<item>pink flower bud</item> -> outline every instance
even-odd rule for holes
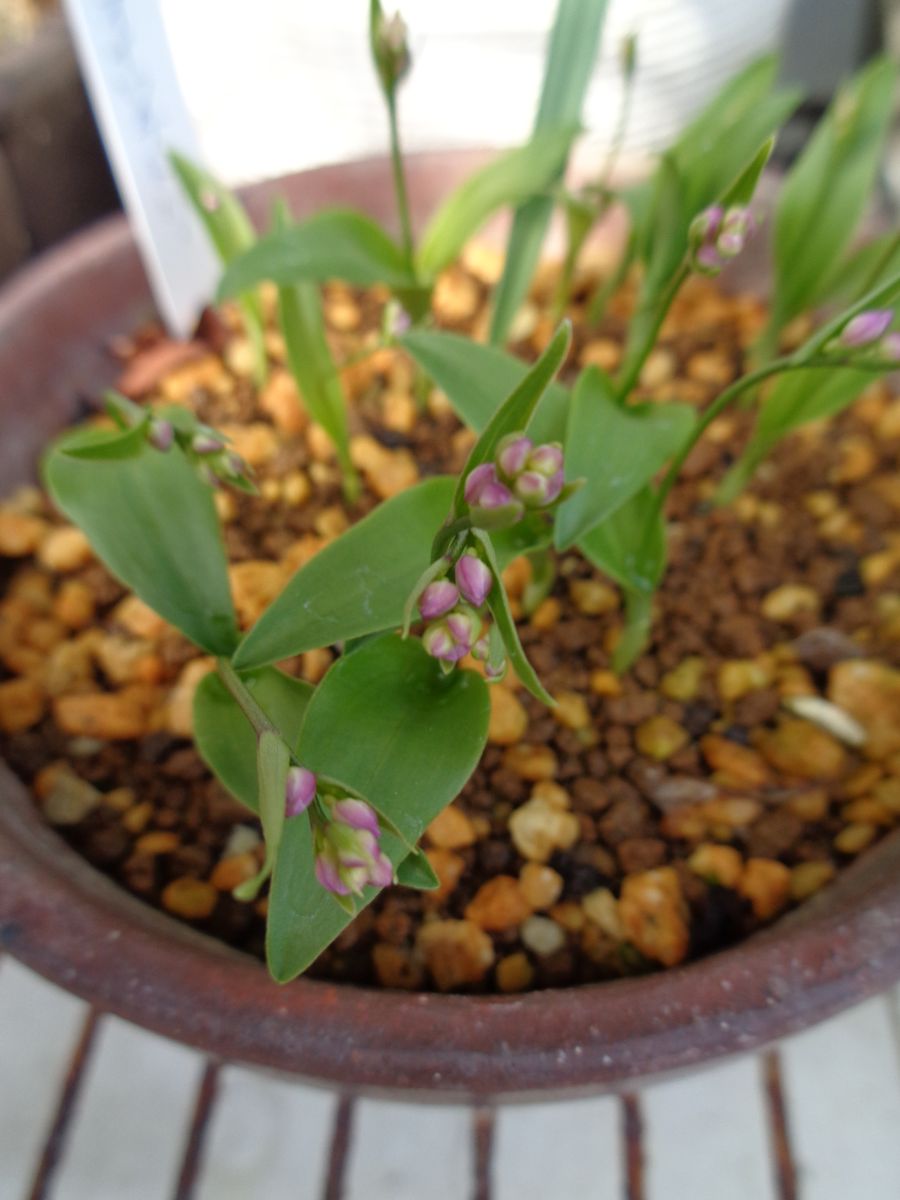
[[[475,503],[470,503],[471,520],[474,526],[486,530],[497,530],[506,528],[518,522],[523,514],[523,507],[521,503],[505,485],[498,482],[492,482],[483,486]]]
[[[453,656],[455,649],[455,643],[446,625],[442,622],[428,627],[423,634],[422,641],[424,648],[429,655],[443,661],[457,661]]]
[[[470,608],[462,607],[447,616],[445,623],[457,647],[463,648],[463,654],[468,653],[472,646],[480,635],[482,623],[481,618]]]
[[[338,801],[333,805],[332,810],[335,819],[355,829],[368,831],[376,838],[380,837],[381,830],[376,812],[371,806],[361,799],[349,797]]]
[[[696,245],[713,240],[718,235],[724,215],[724,209],[719,205],[713,205],[702,211],[692,222],[689,229],[689,240]]]
[[[287,817],[297,816],[307,810],[315,797],[317,786],[317,781],[314,773],[305,768],[294,766],[288,772],[286,782],[286,795],[285,812]]]
[[[342,879],[336,854],[329,847],[325,847],[316,854],[314,862],[314,872],[317,880],[322,887],[338,895],[350,895],[351,889],[343,879]]]
[[[894,315],[892,309],[875,309],[862,312],[853,317],[841,331],[838,341],[842,347],[853,349],[869,346],[884,335],[892,322]]]
[[[487,661],[490,653],[490,645],[489,638],[485,636],[478,639],[473,646],[471,652],[474,658],[479,661]]]
[[[563,451],[560,443],[547,443],[537,447],[530,456],[528,462],[529,469],[549,477],[554,475],[563,468]]]
[[[195,454],[203,456],[220,453],[224,448],[224,444],[220,439],[208,434],[196,434],[192,440],[191,447]]]
[[[164,452],[168,451],[174,443],[175,433],[174,427],[170,421],[153,418],[150,423],[148,434],[148,440],[158,450]]]
[[[497,483],[497,477],[496,468],[493,463],[483,463],[471,471],[467,478],[464,491],[464,497],[467,503],[471,505],[478,503],[481,495],[486,487]]]
[[[425,588],[419,600],[418,605],[422,617],[427,620],[432,620],[444,615],[456,605],[459,599],[459,593],[456,586],[447,579],[434,581]]]
[[[474,554],[466,553],[458,560],[455,570],[455,577],[458,588],[464,599],[477,608],[481,607],[485,602],[493,584],[493,577],[487,565]]]
[[[516,494],[528,508],[539,508],[545,506],[548,501],[549,481],[545,476],[535,471],[528,471],[521,473],[514,486]]]
[[[520,433],[514,433],[502,439],[498,445],[497,462],[503,474],[510,478],[514,478],[525,467],[533,448],[532,440]]]

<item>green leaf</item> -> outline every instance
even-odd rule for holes
[[[739,174],[730,187],[726,189],[721,198],[722,207],[747,206],[753,197],[762,174],[769,161],[776,140],[774,136],[770,136],[762,144],[754,157]]]
[[[475,529],[474,534],[483,548],[486,560],[492,572],[493,582],[487,601],[491,614],[509,660],[521,684],[537,699],[550,707],[555,707],[556,702],[544,687],[524,652],[501,577],[499,564],[490,536]]]
[[[337,279],[360,286],[369,286],[380,283],[392,288],[414,288],[417,284],[402,251],[375,222],[363,214],[350,210],[335,209],[322,212],[283,231],[268,234],[229,265],[219,286],[219,298],[224,299],[252,288],[266,280],[282,285],[295,284],[303,280],[322,281]]]
[[[480,344],[457,334],[416,329],[403,336],[401,343],[423,370],[446,394],[457,415],[477,434],[483,432],[505,397],[520,385],[528,373],[530,365],[499,348]],[[563,441],[569,396],[568,389],[554,381],[549,384],[528,425],[529,434],[536,442]]]
[[[429,822],[458,794],[479,761],[485,743],[490,706],[485,683],[474,673],[457,670],[446,677],[418,642],[386,636],[337,661],[318,688],[307,713],[300,739],[300,759],[317,773],[338,778],[387,814],[409,842],[416,843]],[[304,816],[286,822],[270,895],[267,953],[271,972],[279,982],[287,981],[306,968],[351,919],[315,881],[309,823]],[[409,854],[396,837],[385,834],[381,845],[397,868]],[[360,906],[373,899],[377,889],[367,889]]]
[[[424,852],[418,849],[397,865],[396,880],[399,885],[422,890],[436,890],[440,885],[440,881]]]
[[[593,528],[579,543],[579,547],[590,561],[626,589],[652,594],[663,576],[666,561],[665,526],[657,507],[656,497],[651,488],[643,489],[610,515],[603,523]]]
[[[816,304],[839,302],[845,304],[853,302],[861,295],[900,272],[900,233],[893,230],[879,237],[868,241],[843,258],[836,260],[822,282]]]
[[[434,216],[423,234],[417,257],[418,266],[423,276],[431,278],[456,259],[465,244],[494,212],[507,205],[515,204],[550,186],[558,176],[576,132],[574,124],[563,127],[543,130],[527,143],[502,155],[469,177],[448,199]]]
[[[141,421],[131,428],[124,430],[99,429],[94,427],[85,427],[65,434],[57,443],[58,449],[64,446],[66,455],[74,458],[88,460],[118,460],[137,457],[147,446],[147,433],[150,422],[150,412],[144,408]]]
[[[870,195],[883,151],[893,106],[897,67],[885,58],[875,60],[839,91],[785,182],[776,207],[773,242],[776,283],[771,328],[780,330],[791,318],[816,303],[836,258],[843,255]]]
[[[234,658],[235,666],[242,670],[276,661],[304,651],[396,627],[402,623],[404,604],[416,581],[428,565],[430,545],[436,528],[441,524],[451,500],[455,481],[444,476],[426,481],[390,499],[321,550],[291,578],[287,586],[247,634]]]
[[[585,95],[593,72],[607,5],[605,0],[560,0],[551,34],[541,94],[535,120],[533,137],[548,129],[579,125]],[[495,346],[505,341],[513,319],[525,297],[536,267],[554,205],[552,198],[533,196],[522,204],[516,212],[507,245],[504,271],[494,297],[490,340]],[[557,166],[553,181],[563,176],[569,149],[567,145]]]
[[[528,371],[521,382],[495,412],[479,437],[470,454],[465,467],[458,480],[453,502],[453,517],[459,517],[465,510],[464,490],[467,477],[477,466],[494,458],[498,444],[506,435],[526,428],[541,398],[565,360],[571,341],[571,324],[564,321],[538,360]]]
[[[239,801],[255,812],[259,811],[258,786],[256,767],[256,735],[244,714],[215,671],[202,679],[194,695],[194,739],[201,756],[225,788]],[[297,751],[302,722],[314,689],[304,681],[295,679],[272,667],[241,674],[241,680],[281,734],[290,749]]]
[[[210,488],[204,484],[177,445],[164,454],[145,444],[139,452],[120,459],[87,460],[66,453],[64,438],[49,450],[43,462],[44,481],[57,507],[86,533],[96,553],[115,576],[199,647],[212,654],[229,655],[237,644],[238,630],[230,591],[224,547]]]
[[[222,263],[227,265],[256,241],[256,233],[242,205],[235,195],[212,175],[175,151],[169,153],[170,162],[188,199],[204,227]],[[241,290],[240,303],[250,339],[253,344],[257,360],[257,377],[262,378],[265,374],[264,318],[258,297],[252,291]]]
[[[795,108],[800,97],[796,89],[773,90],[779,63],[775,56],[767,56],[754,62],[728,82],[681,134],[672,148],[671,154],[686,185],[684,199],[688,220],[723,196],[756,153],[763,142],[779,128]]]
[[[281,285],[278,290],[279,323],[284,337],[288,363],[303,401],[314,420],[320,424],[334,443],[345,481],[345,487],[352,499],[358,492],[358,481],[350,457],[345,397],[340,377],[328,343],[318,286],[309,280],[292,285]],[[291,227],[286,207],[282,204],[276,207],[276,227],[283,232]]]
[[[585,478],[587,483],[559,507],[555,525],[555,545],[558,550],[565,550],[652,480],[659,470],[685,442],[697,420],[694,410],[687,406],[674,404],[627,406],[618,402],[609,379],[595,366],[582,372],[572,396],[566,440],[565,464],[568,480]]]

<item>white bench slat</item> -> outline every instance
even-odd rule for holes
[[[493,1196],[498,1200],[603,1200],[624,1193],[621,1135],[620,1104],[617,1099],[606,1098],[501,1108],[496,1117],[493,1171]]]
[[[781,1050],[782,1073],[792,1145],[803,1200],[847,1200],[851,1197],[863,1197],[867,1200],[896,1200],[900,1193],[900,1076],[886,999],[877,998],[786,1042]]]
[[[674,1197],[688,1197],[692,1200],[719,1200],[726,1192],[730,1200],[775,1200],[760,1061],[753,1058],[742,1058],[692,1075],[649,1087],[641,1095],[644,1126],[646,1200],[670,1200]]]
[[[383,1101],[361,1101],[354,1107],[343,1200],[446,1200],[469,1200],[473,1168],[472,1137],[472,1112],[466,1107],[419,1106]]]
[[[37,976],[9,957],[0,962],[0,1137],[0,1195],[14,1198],[24,1195],[30,1184],[54,1116],[67,1069],[88,1013],[86,1004]]]
[[[320,1196],[324,1182],[337,1099],[328,1093],[240,1068],[228,1067],[221,1071],[214,1109],[203,1152],[195,1200],[246,1200],[251,1196],[264,1196],[268,1200],[294,1200],[303,1196]]]
[[[143,1031],[115,1018],[107,1017],[102,1020],[70,1128],[68,1147],[60,1165],[52,1200],[169,1200],[178,1173],[203,1063],[201,1056],[175,1043]]]

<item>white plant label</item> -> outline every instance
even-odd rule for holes
[[[63,0],[87,86],[122,201],[126,209],[158,307],[172,334],[189,336],[200,310],[213,294],[219,268],[213,252],[172,171],[166,155],[172,148],[198,159],[196,134],[181,97],[157,0]]]

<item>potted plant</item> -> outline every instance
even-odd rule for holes
[[[401,242],[359,211],[322,209],[297,221],[279,206],[257,238],[240,205],[202,170],[173,161],[226,264],[220,295],[238,299],[204,336],[223,351],[132,343],[123,392],[108,392],[103,419],[64,433],[45,455],[44,479],[56,507],[81,530],[114,582],[104,598],[86,540],[70,527],[48,529],[41,499],[21,494],[4,512],[6,553],[39,558],[13,577],[4,609],[4,664],[17,677],[0,686],[9,760],[30,777],[46,817],[170,913],[252,947],[263,919],[270,973],[282,984],[310,968],[321,976],[279,990],[258,964],[136,904],[60,849],[20,797],[4,810],[3,942],[38,967],[153,1027],[232,1055],[346,1082],[482,1094],[605,1085],[747,1047],[818,1017],[897,975],[893,838],[848,866],[897,814],[893,482],[872,438],[892,440],[897,411],[885,390],[868,386],[896,368],[897,237],[850,248],[877,168],[896,74],[880,61],[848,85],[779,192],[768,313],[755,300],[724,301],[710,281],[743,252],[757,220],[749,209],[776,130],[797,97],[772,90],[774,63],[754,64],[680,137],[651,180],[618,196],[608,167],[578,194],[560,190],[598,35],[599,13],[562,3],[533,139],[472,175],[444,202],[416,244],[396,121],[396,89],[409,63],[402,23],[371,7],[373,57],[388,105]],[[498,206],[517,207],[481,345],[472,324],[482,303],[477,278],[453,267],[470,237]],[[627,204],[631,229],[615,273],[585,294],[579,252],[593,223],[618,199]],[[221,795],[173,741],[185,710],[198,749],[227,791],[256,815],[231,822],[227,845],[204,840],[203,817]],[[552,290],[519,316],[556,201],[568,217],[569,251]],[[785,446],[761,493],[740,493],[764,458],[791,431],[849,409],[834,451],[820,429]],[[119,316],[133,267],[116,251],[96,302],[102,325]],[[57,674],[48,702],[71,757],[63,763],[46,727],[45,651]],[[29,316],[48,314],[64,288],[34,283]],[[336,331],[352,334],[352,356],[335,361]],[[279,432],[247,417],[259,398]]]

